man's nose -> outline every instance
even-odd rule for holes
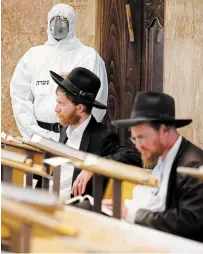
[[[137,144],[136,142],[136,147],[138,151],[140,151],[144,149],[145,148],[143,144],[144,143],[139,142]]]
[[[58,113],[60,112],[60,107],[59,109],[58,104],[56,104],[55,108],[55,112]]]

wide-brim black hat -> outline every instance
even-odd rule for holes
[[[100,80],[94,73],[89,70],[85,68],[79,67],[73,69],[65,79],[56,73],[50,70],[50,74],[53,80],[65,91],[75,97],[81,100],[82,103],[86,105],[90,105],[93,107],[101,109],[108,109],[106,108],[108,107],[101,103],[96,100],[95,99],[100,88]]]
[[[177,128],[183,127],[191,123],[193,119],[175,119],[175,106],[174,99],[170,96],[164,93],[148,92],[139,92],[135,98],[135,99],[130,119],[126,119],[114,121],[113,123],[116,127],[120,128],[124,127],[125,128],[148,122],[151,122],[163,124],[174,126]]]

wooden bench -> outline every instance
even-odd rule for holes
[[[16,232],[25,238],[25,229],[21,227],[24,223],[30,239],[29,243],[23,247],[32,252],[52,252],[52,247],[54,252],[67,252],[76,250],[82,252],[120,252],[127,253],[145,252],[161,253],[188,252],[192,253],[202,252],[203,244],[183,238],[145,227],[137,225],[133,225],[121,220],[104,216],[100,214],[69,206],[63,207],[63,209],[57,209],[51,214],[40,210],[31,206],[35,199],[38,203],[43,201],[43,195],[41,201],[38,201],[38,194],[32,190],[36,197],[30,200],[30,195],[26,195],[29,189],[22,189],[24,193],[19,194],[23,200],[15,200],[17,196],[8,197],[12,192],[5,197],[3,191],[2,195],[3,201],[2,212],[2,222],[10,223],[10,226],[14,233]],[[47,237],[40,237],[36,235],[42,227]],[[30,234],[29,227],[30,223],[34,234]],[[19,248],[14,241],[14,247]],[[17,223],[17,229],[14,228]],[[54,200],[50,203],[53,205]],[[53,243],[56,244],[54,249]],[[22,241],[24,243],[26,239]],[[47,220],[44,219],[46,216]],[[9,219],[4,219],[9,217]]]
[[[117,245],[121,244],[128,247],[131,252],[135,252],[139,250],[142,252],[171,253],[181,252],[194,253],[202,252],[203,248],[203,244],[184,238],[173,235],[138,225],[134,224],[130,224],[122,220],[119,220],[114,218],[106,217],[97,213],[94,213],[74,207],[68,206],[63,210],[55,212],[55,215],[58,219],[68,225],[73,226],[80,229],[80,238],[86,241],[92,241],[96,244],[106,244]]]
[[[24,234],[30,234],[30,223],[32,226],[32,236],[44,237],[62,234],[62,235],[66,232],[58,221],[54,220],[53,219],[54,212],[62,210],[62,204],[58,201],[58,197],[55,193],[51,194],[44,190],[28,188],[23,188],[19,186],[15,186],[11,184],[6,183],[2,183],[1,189],[2,203],[2,238],[4,241],[10,239],[14,244],[14,248],[21,248],[17,245],[20,241],[18,235],[22,234],[24,238]],[[41,212],[39,216],[36,212]],[[26,242],[31,240],[26,238]],[[56,228],[53,228],[55,224]],[[24,228],[26,228],[24,233]],[[67,231],[71,234],[71,232]]]
[[[11,239],[10,249],[14,252],[91,252],[106,252],[104,253],[123,251],[134,252],[138,250],[140,253],[140,248],[133,246],[124,246],[120,244],[113,244],[111,239],[108,243],[104,243],[99,242],[89,239],[81,237],[80,231],[86,231],[86,235],[90,233],[88,227],[84,228],[84,224],[68,227],[69,222],[61,220],[62,217],[58,214],[65,212],[58,204],[57,197],[56,195],[50,195],[45,191],[39,190],[27,189],[6,184],[2,184],[2,226],[8,227],[11,235]],[[50,207],[55,207],[54,212],[47,211],[43,211],[45,207]],[[96,235],[100,234],[100,229],[96,227]],[[77,213],[79,209],[74,208]],[[141,248],[146,251],[145,247]],[[80,220],[82,219],[79,214]],[[100,220],[101,215],[98,217]]]
[[[20,203],[13,200],[2,197],[1,200],[2,225],[4,225],[8,227],[10,231],[11,235],[11,251],[17,252],[21,252],[25,253],[30,251],[30,244],[31,234],[33,234],[36,229],[49,234],[54,235],[77,236],[78,234],[77,230],[67,226],[65,226],[59,222],[47,213],[40,211],[25,204]]]

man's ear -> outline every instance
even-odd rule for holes
[[[164,134],[165,133],[168,132],[168,129],[166,125],[163,124],[162,123],[160,128]]]
[[[77,108],[77,112],[79,113],[83,113],[85,110],[85,106],[83,104],[79,104],[75,107]]]

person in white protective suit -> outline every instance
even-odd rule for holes
[[[58,73],[69,72],[76,67],[84,67],[95,73],[101,79],[101,87],[95,100],[107,106],[108,90],[108,84],[105,66],[104,62],[99,55],[93,48],[85,46],[76,36],[76,16],[73,8],[66,4],[56,4],[48,14],[48,29],[47,27],[48,40],[42,45],[30,48],[20,60],[17,65],[10,84],[10,91],[14,117],[21,135],[26,138],[30,138],[34,133],[47,138],[51,138],[57,141],[59,140],[60,124],[54,110],[56,103],[56,86],[50,75],[50,70]],[[93,108],[92,114],[99,123],[102,120],[107,110]]]

